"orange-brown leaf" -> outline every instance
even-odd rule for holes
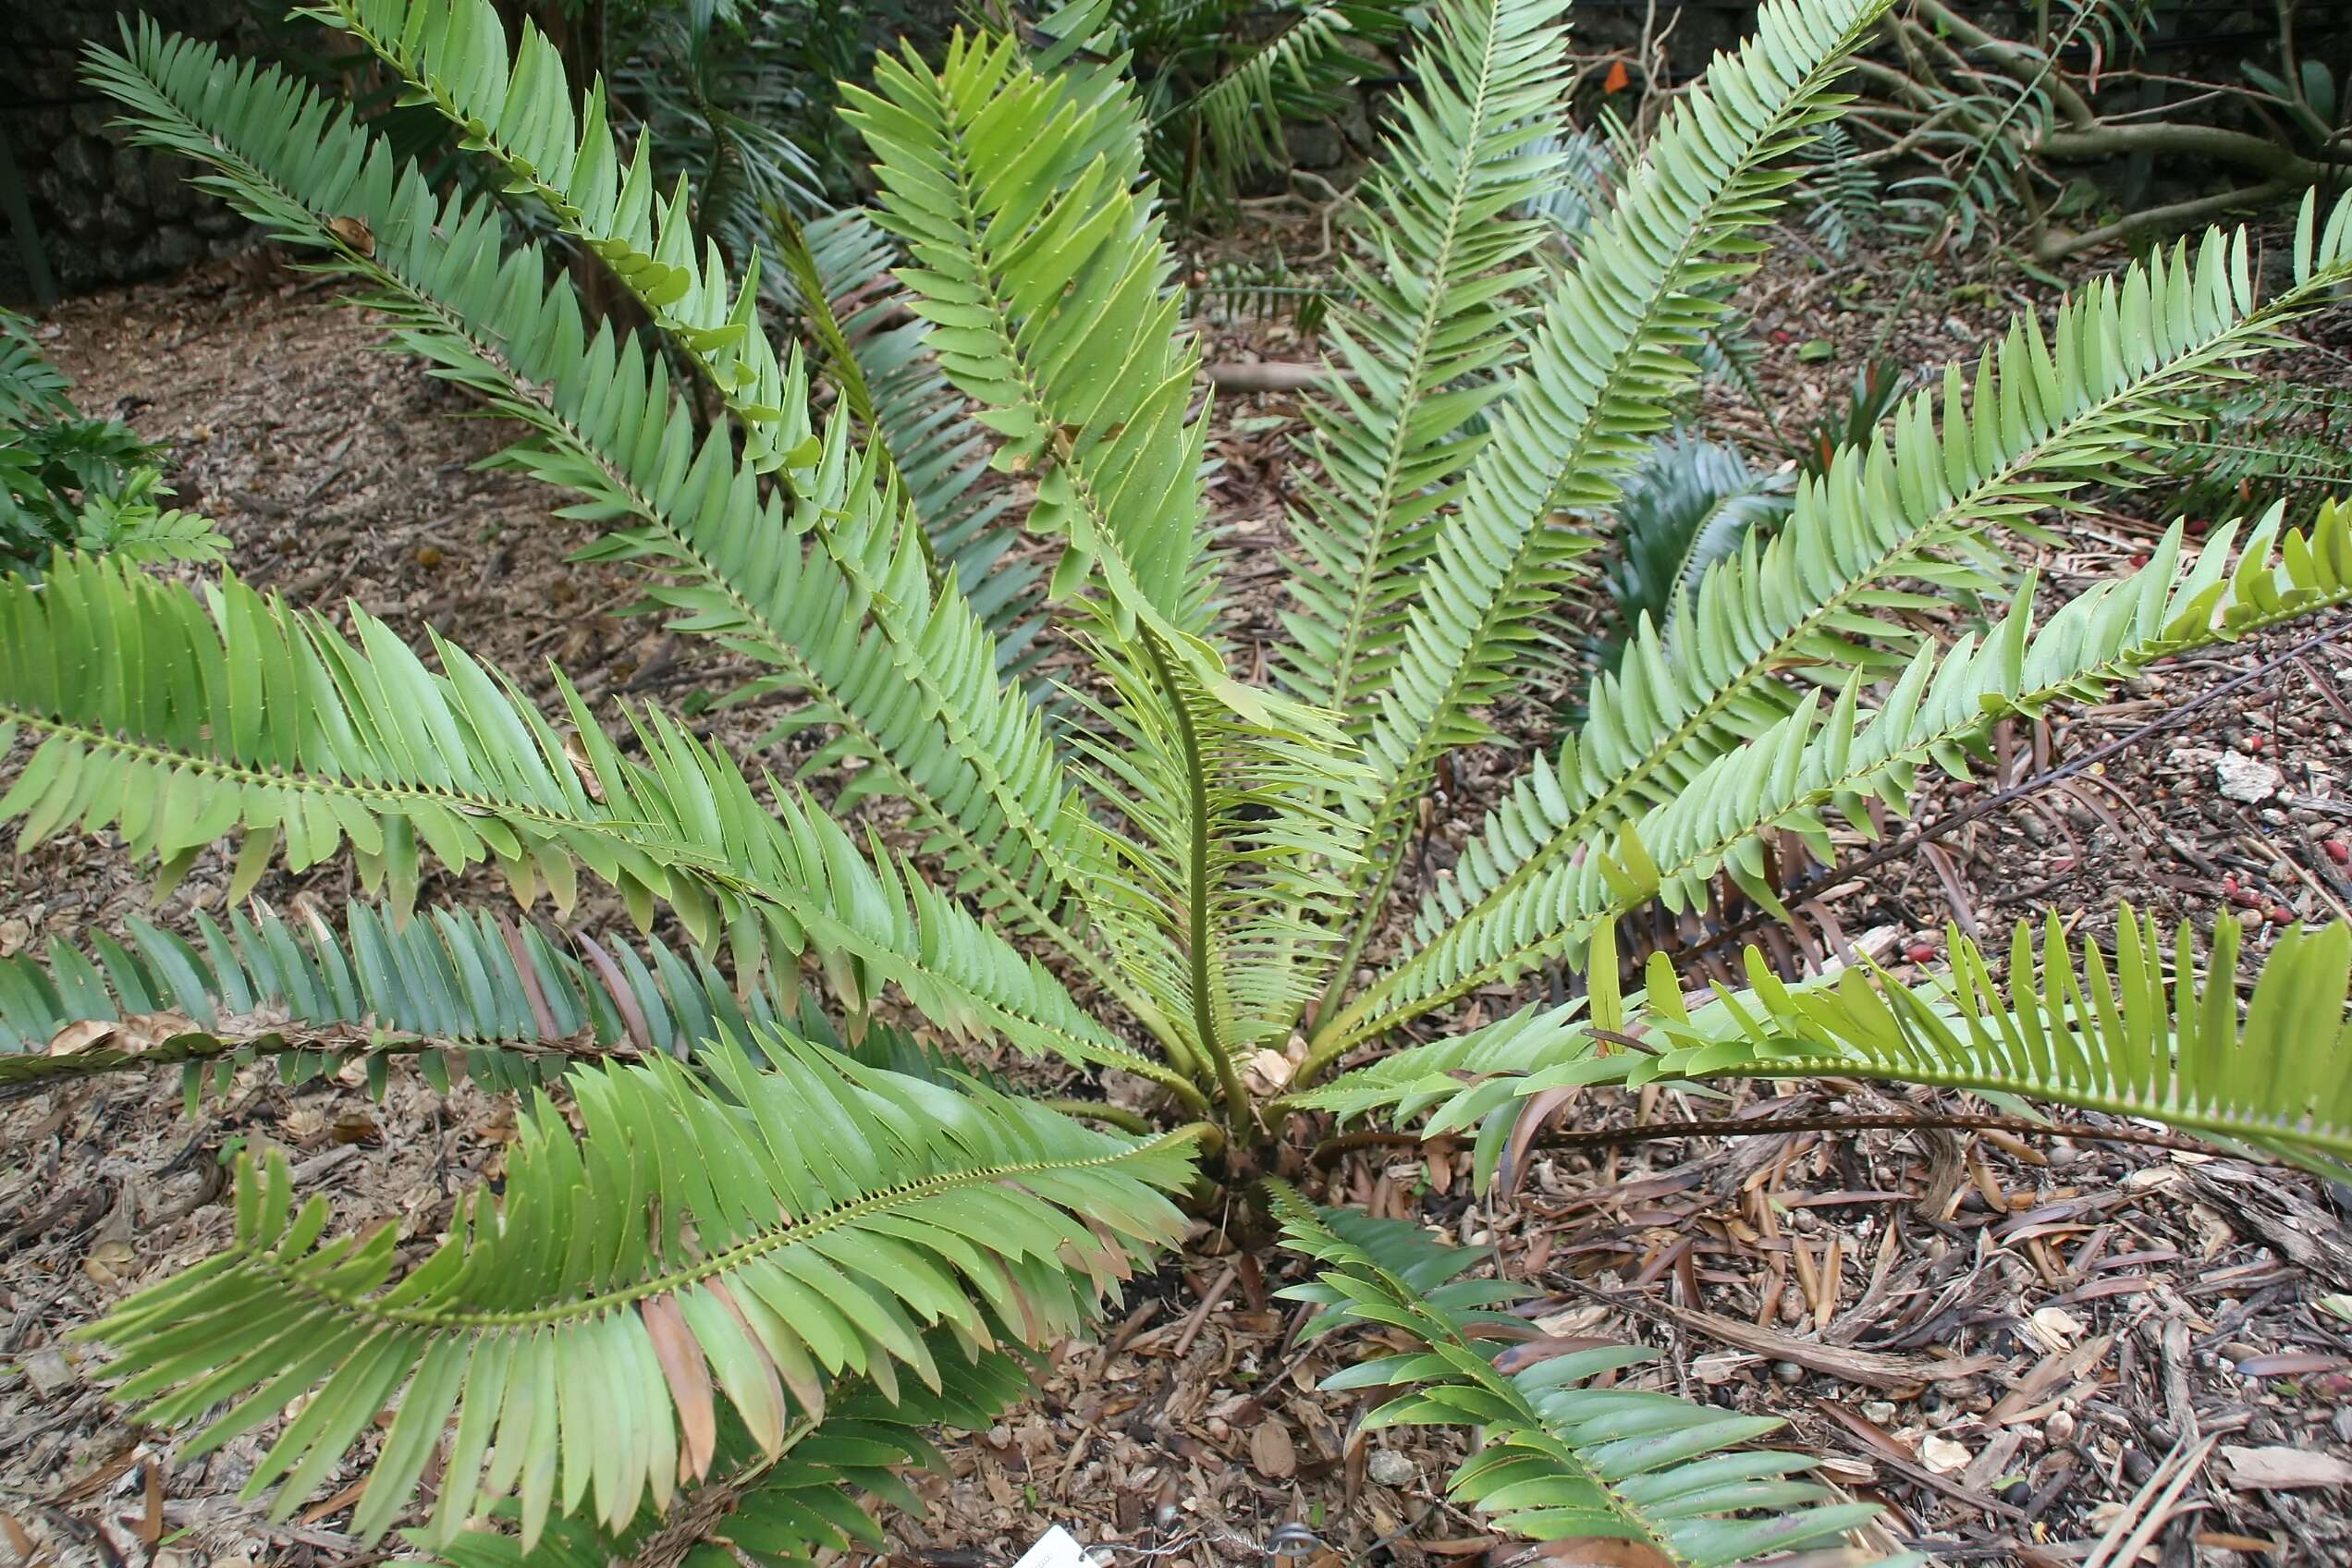
[[[639,1307],[679,1413],[683,1439],[679,1461],[681,1479],[698,1478],[706,1474],[715,1454],[717,1430],[713,1385],[703,1352],[672,1296],[664,1293],[645,1300]]]

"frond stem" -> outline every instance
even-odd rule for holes
[[[1225,1041],[1212,986],[1217,978],[1211,954],[1211,889],[1207,886],[1211,850],[1209,786],[1192,711],[1158,634],[1146,627],[1139,627],[1139,641],[1169,703],[1184,758],[1189,802],[1190,835],[1185,893],[1194,1024],[1203,1055],[1208,1058],[1226,1099],[1226,1120],[1237,1133],[1250,1132],[1257,1123],[1256,1113]]]

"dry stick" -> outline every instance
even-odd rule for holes
[[[1804,881],[1783,897],[1783,903],[1804,899],[1828,885],[1859,876],[1954,830],[2146,741],[2212,703],[2341,635],[2352,623],[2348,619],[2312,634],[2288,650],[2166,712],[2117,739],[1938,820],[1852,862],[1843,863]],[[1759,911],[1716,932],[1684,951],[1684,958],[1703,956],[1771,922],[1769,913]]]
[[[1653,1123],[1620,1128],[1586,1129],[1550,1134],[1537,1140],[1531,1147],[1547,1150],[1583,1149],[1634,1143],[1702,1136],[1744,1136],[1806,1132],[1846,1132],[1884,1129],[1986,1131],[2142,1145],[2188,1152],[2210,1152],[2210,1145],[2176,1133],[2128,1127],[2102,1127],[1999,1114],[1909,1115],[1894,1113],[1828,1113],[1808,1115]],[[1344,1155],[1361,1148],[1418,1145],[1425,1141],[1418,1133],[1369,1130],[1329,1137],[1317,1145],[1310,1158],[1317,1167],[1327,1167]]]

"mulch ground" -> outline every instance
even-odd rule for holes
[[[1473,1195],[1466,1148],[1352,1157],[1332,1174],[1332,1194],[1495,1248],[1544,1334],[1640,1339],[1665,1353],[1637,1381],[1788,1422],[1779,1440],[1823,1454],[1829,1482],[1884,1506],[1879,1545],[1917,1544],[1946,1562],[2283,1564],[2352,1561],[2352,1257],[2334,1195],[2315,1182],[2219,1157],[2100,1142],[1885,1133],[1663,1140],[1536,1161],[1516,1194]],[[623,610],[636,591],[628,570],[564,563],[579,536],[541,489],[473,465],[508,437],[406,361],[368,351],[372,330],[315,284],[251,261],[60,308],[49,345],[91,410],[114,410],[177,447],[181,500],[221,520],[240,573],[324,609],[354,598],[414,639],[438,629],[535,682],[554,659],[595,696],[646,694],[698,713],[729,686],[724,670]],[[258,1069],[188,1117],[174,1083],[98,1082],[0,1105],[0,1503],[18,1548],[74,1561],[347,1562],[348,1470],[284,1525],[232,1500],[260,1450],[251,1439],[189,1464],[104,1402],[70,1329],[223,1240],[223,1151],[275,1140],[347,1227],[388,1220],[422,1239],[500,1156],[511,1112],[471,1087],[442,1098],[401,1073],[383,1100],[333,1079],[289,1089]],[[953,1473],[922,1480],[928,1513],[888,1522],[899,1554],[943,1568],[1002,1568],[1051,1523],[1166,1568],[1265,1562],[1283,1524],[1304,1525],[1317,1568],[1516,1556],[1440,1489],[1458,1434],[1362,1431],[1364,1402],[1315,1389],[1344,1351],[1298,1346],[1280,1273],[1205,1220],[1188,1250],[1115,1314],[1102,1342],[1063,1347],[1037,1395],[991,1431],[947,1445]],[[1972,786],[1931,786],[1918,824],[1935,835],[1868,873],[1819,887],[1788,957],[1860,938],[1894,962],[1942,944],[1945,920],[1992,931],[2044,902],[2096,933],[2119,897],[2172,919],[2243,921],[2258,946],[2291,921],[2336,918],[2352,900],[2341,848],[2352,829],[2352,653],[2304,628],[2161,668],[2103,705],[2068,707],[2003,736],[1998,765]],[[1743,297],[1768,345],[1767,392],[1786,428],[1847,385],[1889,285],[1860,266],[1779,269]],[[62,843],[0,859],[0,953],[150,913],[142,877],[110,844]],[[1246,540],[1280,528],[1283,456],[1265,429],[1291,402],[1268,393],[1222,404],[1218,513]],[[1970,351],[1995,315],[2047,291],[2006,283],[1893,337],[1910,364]],[[2122,510],[2081,519],[2049,591],[2089,582],[2144,551],[2153,525]],[[1461,768],[1415,875],[1434,876],[1510,771],[1500,751]],[[1693,1116],[1672,1091],[1586,1096],[1580,1124]],[[1861,1084],[1786,1085],[1771,1110],[1868,1109],[1885,1101]],[[1279,325],[1213,326],[1214,355],[1294,356]],[[222,898],[227,867],[203,862],[154,917],[167,922]],[[2170,711],[2178,722],[2060,781],[2035,781]],[[338,871],[263,885],[274,901],[345,894]],[[748,753],[761,715],[718,708],[698,719]],[[1504,723],[1531,740],[1546,730],[1549,697],[1534,692]],[[1755,406],[1718,393],[1725,423],[1762,442]],[[2251,762],[2277,774],[2258,800],[2222,792]],[[1236,593],[1271,596],[1279,582],[1243,560]],[[2014,789],[2016,807],[1961,821],[1987,792]],[[586,901],[581,925],[618,924],[617,905]],[[1791,345],[1819,338],[1833,357],[1799,363]]]

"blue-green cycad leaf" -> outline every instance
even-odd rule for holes
[[[1356,1365],[1326,1380],[1325,1388],[1389,1389],[1393,1395],[1365,1419],[1366,1428],[1401,1425],[1468,1426],[1481,1430],[1476,1452],[1453,1471],[1448,1489],[1459,1502],[1488,1511],[1501,1527],[1538,1541],[1599,1537],[1636,1541],[1655,1550],[1671,1568],[1720,1568],[1838,1537],[1878,1513],[1876,1506],[1835,1502],[1828,1487],[1803,1477],[1819,1461],[1798,1453],[1749,1449],[1782,1424],[1778,1418],[1744,1416],[1700,1403],[1594,1380],[1656,1358],[1638,1347],[1599,1347],[1525,1361],[1512,1348],[1528,1334],[1525,1322],[1482,1308],[1523,1292],[1506,1283],[1453,1280],[1483,1256],[1438,1244],[1414,1228],[1312,1208],[1282,1182],[1270,1183],[1286,1243],[1322,1267],[1317,1280],[1280,1293],[1320,1305],[1327,1323],[1370,1322],[1404,1334],[1415,1348]]]
[[[576,936],[569,952],[534,923],[512,924],[475,911],[443,908],[404,918],[379,905],[351,905],[338,932],[319,916],[292,922],[266,909],[231,912],[226,925],[199,911],[193,941],[134,917],[125,941],[93,931],[82,948],[54,938],[43,952],[0,960],[0,1085],[26,1084],[97,1071],[132,1070],[184,1061],[190,1078],[263,1055],[286,1058],[288,1075],[308,1076],[355,1056],[445,1051],[480,1081],[503,1088],[531,1084],[577,1060],[647,1051],[686,1057],[704,1040],[792,1015],[769,979],[740,998],[705,955],[649,938],[642,954],[629,942]],[[104,1036],[69,1054],[44,1054],[60,1033],[74,1023],[145,1019],[167,1012],[182,1016],[160,1039]]]
[[[827,1410],[829,1380],[854,1373],[893,1398],[902,1382],[945,1386],[926,1327],[943,1329],[970,1353],[1003,1341],[1039,1347],[1081,1327],[1140,1258],[1182,1235],[1182,1218],[1163,1194],[1190,1180],[1190,1145],[1181,1136],[1144,1143],[1094,1131],[1031,1103],[968,1084],[955,1090],[879,1071],[766,1030],[764,1070],[730,1040],[705,1048],[699,1076],[660,1057],[572,1074],[581,1133],[544,1100],[520,1121],[499,1197],[479,1191],[459,1207],[439,1248],[395,1280],[396,1227],[322,1243],[325,1199],[295,1207],[284,1155],[239,1161],[236,1239],[227,1250],[128,1300],[87,1332],[114,1348],[116,1392],[159,1426],[202,1425],[184,1452],[205,1452],[312,1395],[270,1447],[244,1490],[252,1499],[276,1485],[274,1516],[287,1517],[396,1395],[399,1410],[373,1463],[353,1528],[371,1538],[398,1518],[453,1418],[456,1424],[430,1539],[446,1540],[482,1508],[516,1496],[526,1548],[554,1514],[585,1514],[616,1531],[714,1467],[723,1401],[761,1453],[778,1454]]]
[[[1769,528],[1789,513],[1791,485],[1779,476],[1757,472],[1734,447],[1682,433],[1654,440],[1609,515],[1611,557],[1600,573],[1628,631],[1649,622],[1671,645],[1673,617],[1714,563],[1733,553],[1751,533]]]

